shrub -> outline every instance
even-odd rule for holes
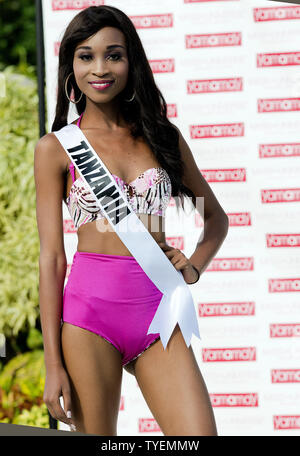
[[[6,422],[18,424],[24,424],[35,425],[41,427],[41,423],[45,423],[43,427],[49,427],[49,424],[46,405],[43,401],[43,395],[45,384],[45,375],[44,354],[43,350],[35,350],[18,355],[10,360],[1,371],[0,376],[0,422]],[[36,416],[36,422],[33,421]]]
[[[35,326],[36,320],[39,316],[38,277],[39,241],[36,220],[34,169],[34,147],[39,138],[38,117],[38,103],[37,84],[35,80],[14,73],[14,67],[6,67],[3,72],[5,83],[5,96],[0,99],[0,154],[1,158],[0,163],[1,186],[0,192],[0,331],[7,338],[16,337],[20,331],[27,331]]]
[[[12,424],[16,424],[30,426],[36,426],[42,428],[49,428],[49,419],[46,404],[43,403],[41,406],[34,405],[30,410],[24,410],[18,415],[13,419]]]

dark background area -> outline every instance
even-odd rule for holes
[[[36,78],[36,43],[35,4],[35,0],[0,0],[0,71],[7,66],[13,65],[17,67],[19,72]]]

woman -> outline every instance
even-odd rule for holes
[[[86,433],[112,436],[116,434],[123,369],[135,376],[146,402],[164,435],[217,435],[215,420],[208,393],[191,346],[187,346],[177,323],[165,350],[158,334],[146,334],[163,294],[145,273],[104,217],[92,194],[53,133],[47,133],[37,143],[35,149],[35,169],[37,220],[40,239],[40,306],[46,369],[44,400],[52,417],[70,425],[71,429]],[[187,284],[196,282],[216,253],[227,234],[228,219],[209,186],[201,175],[190,150],[177,127],[167,119],[165,100],[156,85],[146,56],[138,35],[130,19],[119,9],[110,6],[89,7],[75,16],[65,31],[59,50],[58,91],[56,111],[52,132],[67,125],[69,100],[75,102],[79,116],[72,124],[77,124],[125,194],[137,215]],[[205,197],[205,234],[189,260],[180,250],[172,248],[165,243],[164,216],[171,197],[191,197],[196,208],[196,197]],[[77,231],[78,245],[66,287],[63,292],[67,264],[63,241],[61,201],[66,203]],[[60,406],[59,395],[63,395],[64,409]],[[73,87],[76,100],[69,99]]]

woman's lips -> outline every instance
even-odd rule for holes
[[[110,87],[114,82],[113,80],[112,82],[108,83],[101,84],[91,83],[90,84],[94,89],[99,90],[103,90]]]

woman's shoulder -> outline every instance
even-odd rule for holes
[[[54,133],[52,132],[50,132],[40,137],[36,144],[36,148],[39,149],[43,150],[48,151],[52,150],[56,145],[57,141],[57,139]]]
[[[55,160],[60,168],[64,171],[68,167],[67,158],[68,158],[65,151],[60,142],[56,136],[53,132],[49,132],[42,136],[37,142],[35,146],[35,154],[37,154],[41,157],[44,157],[44,160],[48,161],[51,160],[51,161]]]

